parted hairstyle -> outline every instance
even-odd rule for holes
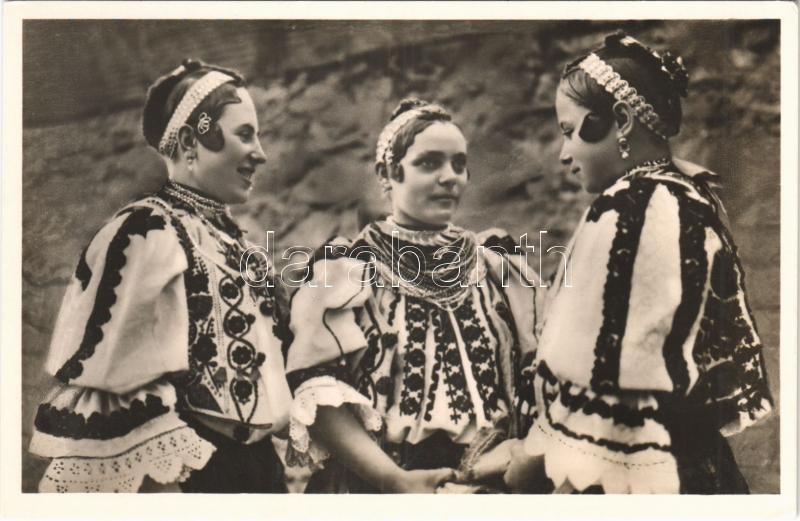
[[[230,75],[234,80],[223,84],[215,89],[193,110],[186,123],[193,131],[198,141],[211,151],[220,151],[224,146],[224,139],[218,121],[226,105],[242,102],[235,90],[246,85],[244,77],[237,71],[191,59],[187,59],[182,62],[183,68],[159,78],[149,87],[143,111],[142,121],[143,133],[147,143],[157,150],[162,136],[171,117],[181,100],[193,83],[210,71],[218,71]],[[201,134],[194,131],[197,127],[199,115],[205,112],[211,119],[211,125],[208,132]]]
[[[400,162],[414,142],[416,136],[435,122],[452,122],[452,115],[448,112],[433,112],[431,113],[423,113],[402,127],[395,136],[390,144],[392,155],[392,164],[388,165],[381,162],[376,164],[376,171],[380,177],[387,176],[401,183],[404,175]],[[409,98],[401,101],[391,114],[389,123],[402,114],[410,110],[429,105],[429,102],[415,98]]]

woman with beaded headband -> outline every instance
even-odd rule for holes
[[[548,300],[537,357],[535,390],[536,418],[523,445],[517,447],[505,480],[513,489],[526,491],[633,493],[747,493],[748,487],[723,436],[735,434],[766,415],[772,409],[761,344],[744,292],[744,274],[719,204],[709,185],[710,173],[697,166],[671,157],[669,138],[679,133],[682,97],[686,95],[688,76],[681,59],[668,54],[660,55],[620,32],[606,38],[603,47],[572,62],[564,71],[556,96],[556,111],[564,139],[559,160],[581,179],[588,192],[599,194],[584,215],[569,246],[569,285],[564,285],[565,271],[557,273]]]
[[[287,356],[287,374],[295,396],[291,414],[289,462],[303,462],[318,470],[309,483],[306,492],[412,492],[500,490],[513,439],[527,431],[529,404],[518,401],[517,396],[532,394],[531,381],[516,368],[531,365],[535,350],[536,275],[529,271],[509,235],[496,229],[478,235],[452,224],[452,217],[468,181],[466,140],[445,108],[418,100],[402,101],[378,139],[375,170],[393,208],[390,218],[368,224],[353,241],[336,240],[319,251],[310,265],[307,281],[292,298],[290,326],[295,336]]]
[[[283,469],[270,437],[287,426],[291,396],[285,376],[281,337],[285,329],[267,264],[257,255],[242,258],[249,246],[227,205],[247,201],[256,171],[267,160],[259,142],[257,114],[241,75],[228,69],[187,60],[171,73],[158,79],[148,91],[143,113],[143,135],[165,160],[170,178],[159,191],[127,205],[99,230],[80,257],[75,274],[67,289],[54,330],[46,367],[60,382],[38,409],[30,451],[53,459],[40,484],[41,491],[117,491],[160,490],[194,492],[285,492]]]

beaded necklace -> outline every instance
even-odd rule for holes
[[[630,168],[620,177],[620,180],[625,180],[663,170],[672,163],[671,157],[664,157],[654,160],[645,161]]]
[[[206,224],[215,236],[217,230],[223,231],[239,243],[243,233],[230,215],[228,207],[224,203],[203,195],[188,187],[169,180],[162,189],[164,194],[183,203],[181,206],[188,211],[197,216]]]
[[[382,281],[396,286],[401,294],[426,300],[444,309],[454,309],[467,297],[471,287],[485,275],[485,266],[479,260],[477,253],[477,239],[472,233],[452,225],[440,231],[414,230],[402,227],[389,218],[385,221],[369,224],[359,236],[371,247],[376,259],[376,270]]]

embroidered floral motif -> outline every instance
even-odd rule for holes
[[[419,414],[423,395],[425,362],[425,345],[428,316],[431,307],[424,301],[411,297],[406,297],[406,322],[408,342],[405,351],[405,361],[403,369],[403,381],[400,402],[400,412],[404,415],[415,416]]]
[[[433,371],[433,379],[428,395],[428,402],[424,418],[430,422],[440,372],[444,374],[443,380],[446,387],[445,394],[448,400],[448,407],[450,411],[450,419],[454,422],[458,422],[465,413],[471,420],[475,418],[475,414],[472,402],[467,393],[467,385],[453,327],[448,316],[445,311],[438,308],[432,311],[432,317],[434,340],[436,347],[435,361]]]
[[[217,356],[217,351],[216,346],[210,336],[206,334],[201,334],[194,343],[190,346],[190,355],[201,364],[215,364],[211,361]]]
[[[211,315],[213,303],[208,272],[203,260],[196,256],[186,229],[176,216],[172,216],[171,223],[176,232],[187,259],[188,267],[184,274],[184,279],[189,317],[189,370],[179,378],[183,384],[176,387],[184,391],[183,397],[190,406],[217,412],[222,412],[209,384],[217,394],[227,381],[226,371],[218,365],[216,358],[218,354],[214,319]]]
[[[476,380],[483,404],[486,417],[491,418],[494,412],[498,410],[499,398],[498,393],[499,383],[496,369],[497,365],[493,351],[490,346],[490,342],[479,322],[474,305],[474,301],[471,297],[455,310],[454,314],[458,323],[468,356],[471,362],[473,374]]]
[[[79,377],[83,372],[83,361],[93,356],[96,348],[104,336],[102,327],[111,320],[113,306],[117,301],[116,288],[122,281],[121,272],[127,262],[125,251],[130,244],[132,236],[139,235],[144,238],[151,231],[165,229],[166,220],[161,215],[153,215],[153,208],[131,208],[125,211],[129,214],[115,234],[108,247],[104,269],[98,287],[95,303],[86,325],[84,336],[78,351],[57,371],[56,377],[64,383]]]
[[[257,352],[253,344],[245,338],[256,318],[253,314],[243,312],[240,308],[245,294],[241,291],[245,284],[241,277],[234,278],[227,274],[219,281],[220,293],[223,301],[228,307],[223,319],[223,328],[227,336],[232,339],[227,348],[228,359],[231,367],[235,372],[230,381],[230,392],[234,399],[233,402],[240,420],[245,423],[249,422],[256,409],[257,402],[259,398],[256,384],[260,374],[257,367],[265,361],[265,355]]]

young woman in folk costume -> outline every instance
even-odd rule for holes
[[[307,283],[294,294],[291,307],[291,328],[295,336],[287,357],[287,374],[295,395],[290,422],[290,459],[325,467],[312,477],[306,492],[433,492],[449,481],[449,491],[495,490],[501,485],[514,437],[525,434],[527,405],[516,400],[520,393],[527,395],[531,388],[517,368],[531,365],[534,356],[537,277],[528,269],[508,234],[495,231],[478,235],[452,224],[452,217],[469,179],[466,140],[443,107],[417,100],[406,100],[398,107],[377,141],[376,172],[391,201],[392,215],[385,220],[371,223],[352,241],[336,241],[318,253],[311,265]]]
[[[564,139],[560,158],[596,198],[583,217],[571,241],[567,272],[558,273],[550,294],[539,347],[535,398],[537,418],[505,478],[517,490],[535,491],[629,493],[746,493],[748,489],[724,437],[738,432],[767,414],[771,408],[761,344],[745,295],[743,270],[719,203],[708,184],[714,175],[695,165],[672,158],[668,139],[680,132],[681,98],[686,95],[688,76],[681,59],[668,54],[660,55],[620,32],[606,38],[604,46],[567,66],[557,91],[556,110]]]
[[[268,268],[256,255],[241,267],[242,253],[249,247],[227,206],[248,200],[255,172],[267,160],[259,142],[256,109],[237,72],[188,60],[150,87],[142,116],[145,140],[159,151],[167,166],[169,179],[159,191],[126,206],[96,234],[82,254],[58,315],[46,368],[61,382],[38,409],[30,451],[53,459],[40,484],[41,491],[137,491],[145,481],[145,488],[195,492],[285,492],[282,465],[271,443],[271,435],[286,427],[291,396],[285,376],[274,287],[254,283],[269,277]]]

